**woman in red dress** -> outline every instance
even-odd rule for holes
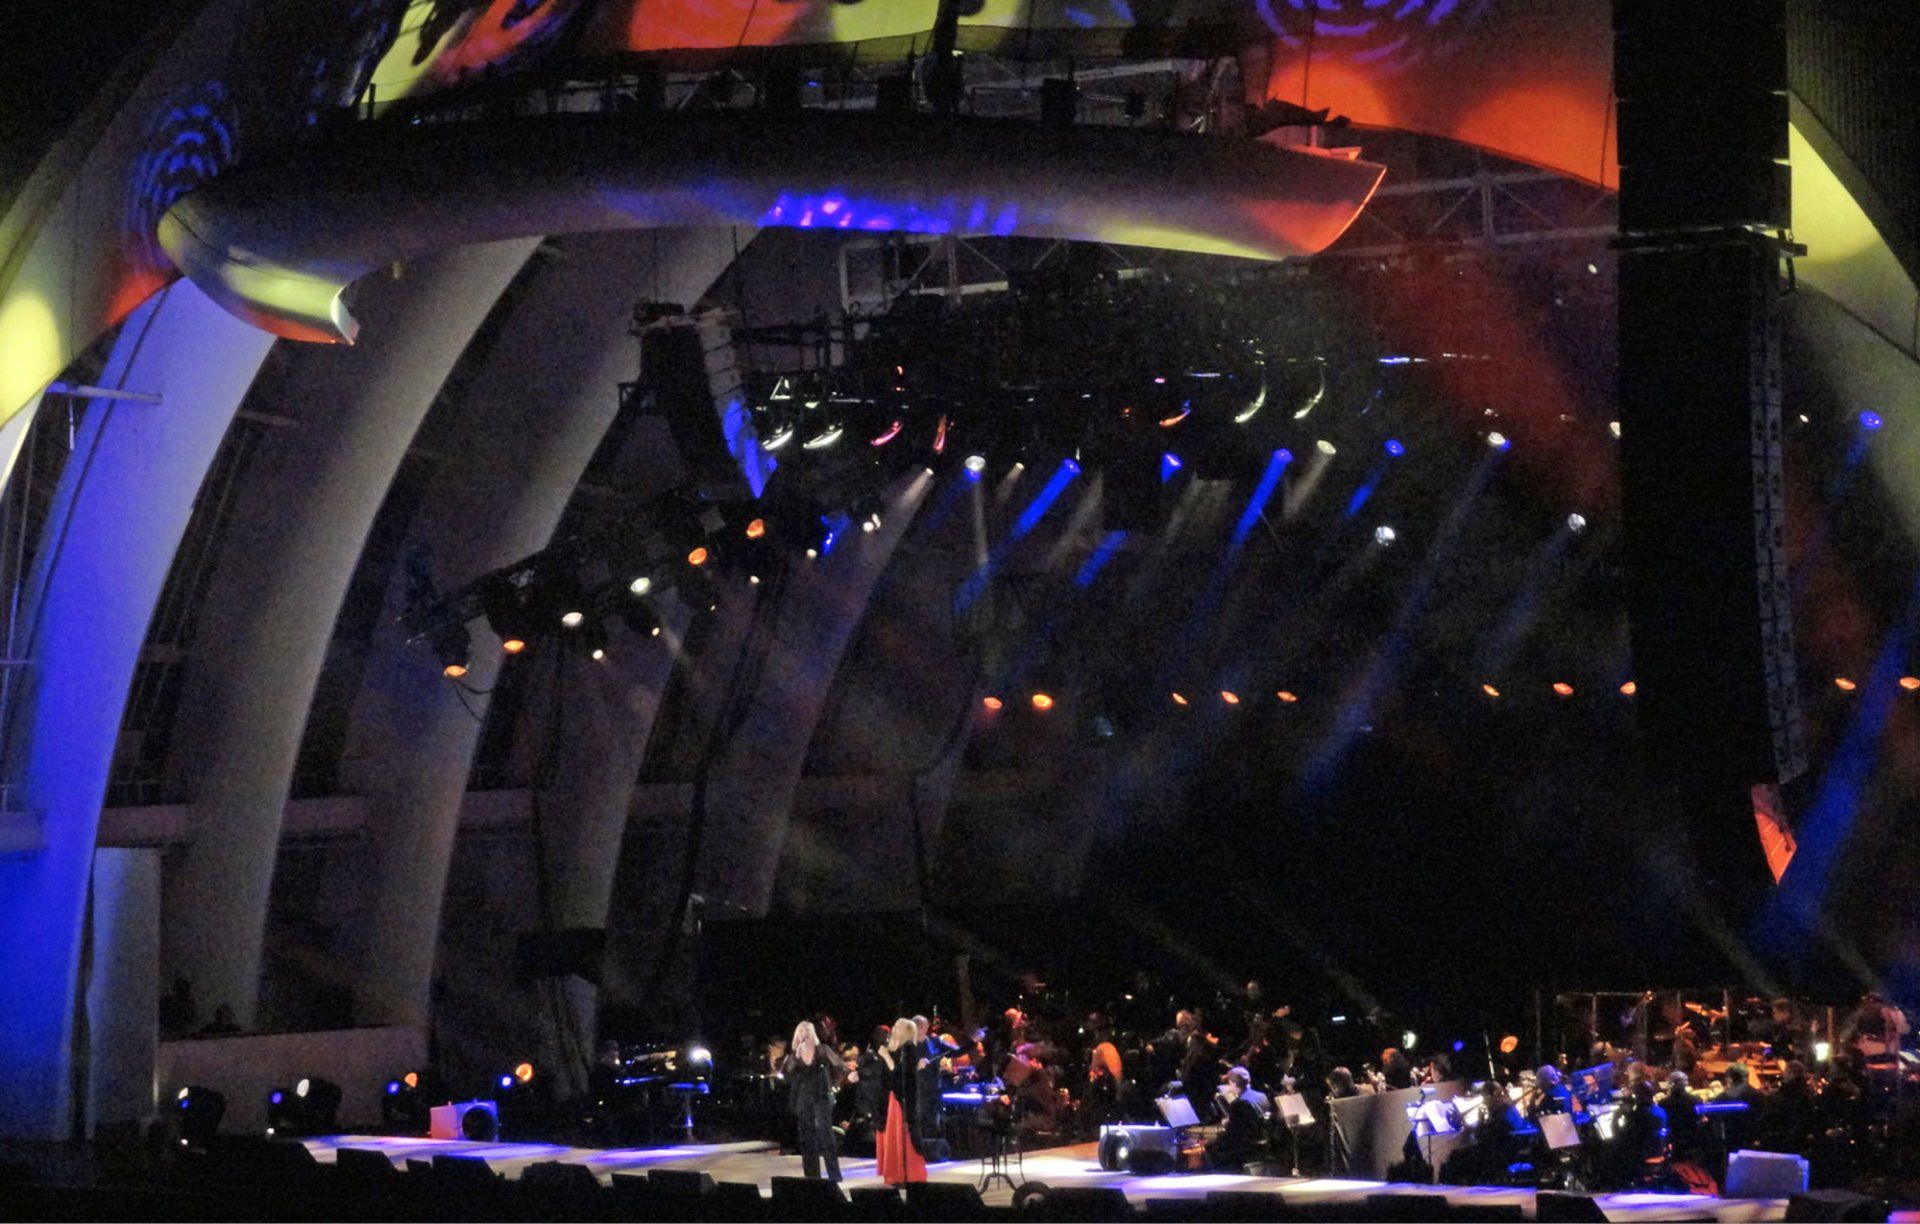
[[[887,1184],[896,1186],[927,1181],[926,1165],[915,1144],[907,1121],[916,1116],[917,1092],[917,1072],[922,1059],[916,1026],[911,1019],[900,1019],[893,1024],[887,1041],[879,1053],[889,1072],[889,1090],[884,1123],[877,1140],[877,1172]]]

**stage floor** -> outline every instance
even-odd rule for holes
[[[641,1174],[653,1168],[703,1171],[718,1181],[751,1182],[768,1191],[774,1175],[801,1175],[801,1160],[766,1143],[691,1145],[644,1149],[587,1149],[545,1144],[495,1143],[347,1135],[304,1140],[319,1161],[331,1162],[341,1147],[378,1150],[403,1169],[406,1159],[428,1159],[437,1153],[479,1157],[504,1176],[516,1179],[529,1163],[555,1161],[588,1166],[604,1184],[614,1172]],[[1451,1201],[1490,1204],[1520,1204],[1531,1219],[1534,1207],[1534,1192],[1495,1187],[1439,1187],[1327,1178],[1278,1178],[1225,1174],[1140,1176],[1104,1171],[1097,1165],[1093,1143],[1026,1153],[1023,1178],[1053,1185],[1117,1185],[1133,1201],[1202,1197],[1214,1190],[1275,1191],[1302,1202],[1356,1200],[1375,1193],[1446,1194]],[[1728,1200],[1696,1195],[1625,1193],[1600,1196],[1601,1207],[1610,1220],[1687,1220],[1768,1221],[1784,1219],[1786,1200]],[[981,1172],[978,1160],[959,1160],[929,1165],[930,1180],[976,1183]],[[871,1159],[842,1158],[846,1188],[880,1184]],[[1001,1183],[985,1196],[990,1204],[1006,1205],[1012,1193]]]

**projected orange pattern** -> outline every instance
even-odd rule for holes
[[[1273,31],[1267,96],[1346,116],[1357,124],[1415,131],[1451,138],[1608,187],[1617,184],[1612,125],[1610,13],[1606,0],[1393,0],[1186,0],[1156,18],[1165,27],[1236,17]],[[618,0],[597,10],[581,44],[591,52],[702,50],[853,41],[927,33],[936,5],[930,0]],[[1011,39],[1030,29],[1071,32],[1139,28],[1132,6],[1109,0],[980,0],[964,9],[963,26],[1006,29]]]

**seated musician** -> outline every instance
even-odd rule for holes
[[[1804,1058],[1810,1051],[1804,1048],[1807,1026],[1799,1020],[1794,1002],[1790,998],[1780,997],[1772,1000],[1768,1019],[1757,1027],[1756,1036],[1768,1046],[1772,1058],[1781,1062]]]
[[[1897,1060],[1901,1039],[1911,1031],[1910,1023],[1901,1008],[1885,999],[1876,988],[1866,992],[1841,1025],[1839,1032],[1839,1043],[1865,1055],[1868,1069],[1879,1080],[1890,1081],[1897,1070]]]
[[[1676,1159],[1690,1159],[1698,1156],[1702,1135],[1701,1119],[1697,1109],[1701,1099],[1692,1092],[1689,1078],[1686,1073],[1676,1070],[1669,1077],[1667,1090],[1660,1102],[1666,1111],[1671,1148]]]
[[[1661,1176],[1668,1151],[1669,1132],[1667,1111],[1656,1100],[1655,1088],[1651,1080],[1643,1079],[1635,1083],[1630,1098],[1631,1106],[1624,1121],[1622,1133],[1625,1143],[1625,1154],[1639,1165],[1633,1179],[1640,1182]]]
[[[1415,1079],[1412,1063],[1399,1048],[1389,1047],[1382,1051],[1381,1067],[1386,1089],[1392,1090],[1414,1087]]]
[[[1364,1092],[1357,1083],[1353,1072],[1345,1066],[1335,1066],[1328,1073],[1326,1077],[1327,1094],[1330,1100],[1344,1099],[1360,1095]]]
[[[1559,1069],[1551,1064],[1544,1064],[1537,1070],[1535,1084],[1529,1096],[1527,1115],[1531,1120],[1549,1114],[1574,1114],[1575,1103]]]
[[[1252,1086],[1252,1078],[1247,1068],[1237,1066],[1228,1070],[1221,1078],[1216,1100],[1224,1118],[1226,1111],[1226,1105],[1231,1099],[1228,1094],[1228,1087],[1236,1088],[1238,1098],[1247,1101],[1264,1120],[1271,1120],[1274,1108],[1268,1096]]]
[[[1252,1098],[1260,1094],[1250,1094],[1245,1069],[1236,1067],[1228,1073],[1219,1093],[1223,1106],[1224,1125],[1220,1135],[1207,1144],[1206,1150],[1209,1164],[1216,1169],[1235,1171],[1243,1169],[1248,1161],[1258,1156],[1267,1136],[1267,1120]]]

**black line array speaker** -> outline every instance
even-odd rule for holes
[[[1779,309],[1782,243],[1762,231],[1789,226],[1784,0],[1728,5],[1711,0],[1615,0],[1614,20],[1620,178],[1619,375],[1620,466],[1633,667],[1641,725],[1659,781],[1681,802],[1696,864],[1732,916],[1744,913],[1770,879],[1756,836],[1748,787],[1791,779],[1805,768],[1786,571]]]
[[[1642,724],[1653,751],[1670,769],[1730,787],[1790,779],[1805,768],[1786,567],[1776,252],[1764,237],[1733,232],[1714,241],[1626,251],[1620,263],[1620,456],[1634,669]]]
[[[1616,0],[1613,6],[1621,230],[1635,232],[1730,224],[1790,227],[1785,0],[1664,0]]]

